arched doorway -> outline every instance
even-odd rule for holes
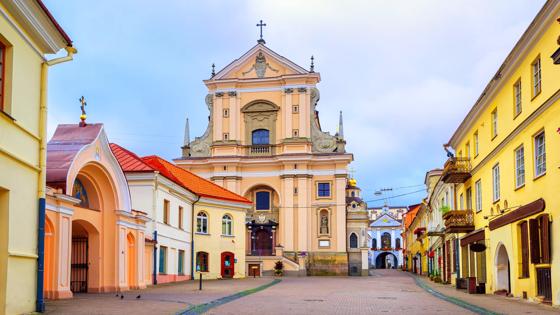
[[[127,238],[127,256],[128,284],[130,288],[136,288],[136,254],[135,239],[132,233],[128,233]]]
[[[97,289],[99,287],[100,253],[99,234],[92,224],[83,220],[76,220],[72,222],[72,234],[71,257],[70,261],[71,265],[70,286],[70,290],[74,293],[85,293],[89,291],[93,288]]]
[[[234,274],[234,269],[235,257],[233,253],[229,252],[223,252],[221,255],[221,274],[222,278],[233,278]]]
[[[53,277],[55,268],[54,267],[54,248],[55,232],[54,227],[51,221],[47,218],[45,218],[45,230],[44,253],[44,290],[46,298],[52,298],[51,293],[53,289]]]
[[[398,264],[397,259],[397,258],[393,253],[387,252],[383,252],[378,255],[376,259],[376,269],[396,269]]]
[[[496,252],[495,266],[496,270],[495,275],[496,273],[496,291],[501,292],[507,292],[507,293],[511,292],[510,281],[510,266],[507,251],[504,245],[500,243]]]

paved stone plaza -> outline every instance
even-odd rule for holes
[[[123,314],[123,310],[130,314],[194,314],[198,313],[215,314],[378,314],[382,313],[395,314],[493,314],[559,314],[560,310],[515,299],[488,295],[469,295],[448,286],[436,285],[397,270],[377,270],[371,272],[370,277],[287,277],[269,287],[259,289],[275,280],[271,278],[262,278],[238,280],[217,280],[204,282],[204,291],[198,291],[198,283],[191,282],[169,285],[164,285],[139,291],[124,292],[122,299],[114,294],[87,294],[77,295],[74,299],[52,301],[47,304],[47,314]],[[435,297],[430,290],[436,290]]]

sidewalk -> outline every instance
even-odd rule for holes
[[[433,290],[453,299],[457,299],[467,303],[467,304],[500,314],[554,314],[558,315],[560,312],[560,308],[541,304],[533,303],[522,299],[488,294],[469,294],[462,290],[456,290],[453,286],[432,282],[428,278],[414,275],[411,274],[415,279]]]
[[[123,300],[116,293],[90,294],[78,294],[72,299],[47,301],[45,314],[101,314],[105,315],[118,314],[147,314],[151,315],[162,314],[175,314],[196,305],[207,303],[236,293],[255,288],[270,283],[272,278],[262,277],[264,278],[248,278],[236,280],[204,280],[202,292],[198,290],[198,281],[191,281],[153,286],[146,289],[123,292]],[[140,295],[139,299],[135,298]]]

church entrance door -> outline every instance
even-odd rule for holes
[[[222,278],[233,278],[234,274],[234,262],[235,262],[234,258],[234,254],[230,252],[223,252],[221,255],[221,274]]]
[[[272,243],[273,241],[272,236],[272,232],[270,227],[262,227],[255,231],[254,240],[254,246],[253,255],[262,256],[272,256]]]

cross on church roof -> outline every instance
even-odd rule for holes
[[[257,42],[260,44],[264,44],[266,43],[264,39],[263,40],[263,36],[262,29],[263,31],[263,26],[267,26],[267,24],[263,23],[263,22],[261,19],[259,24],[256,24],[256,26],[260,28],[260,38]]]

